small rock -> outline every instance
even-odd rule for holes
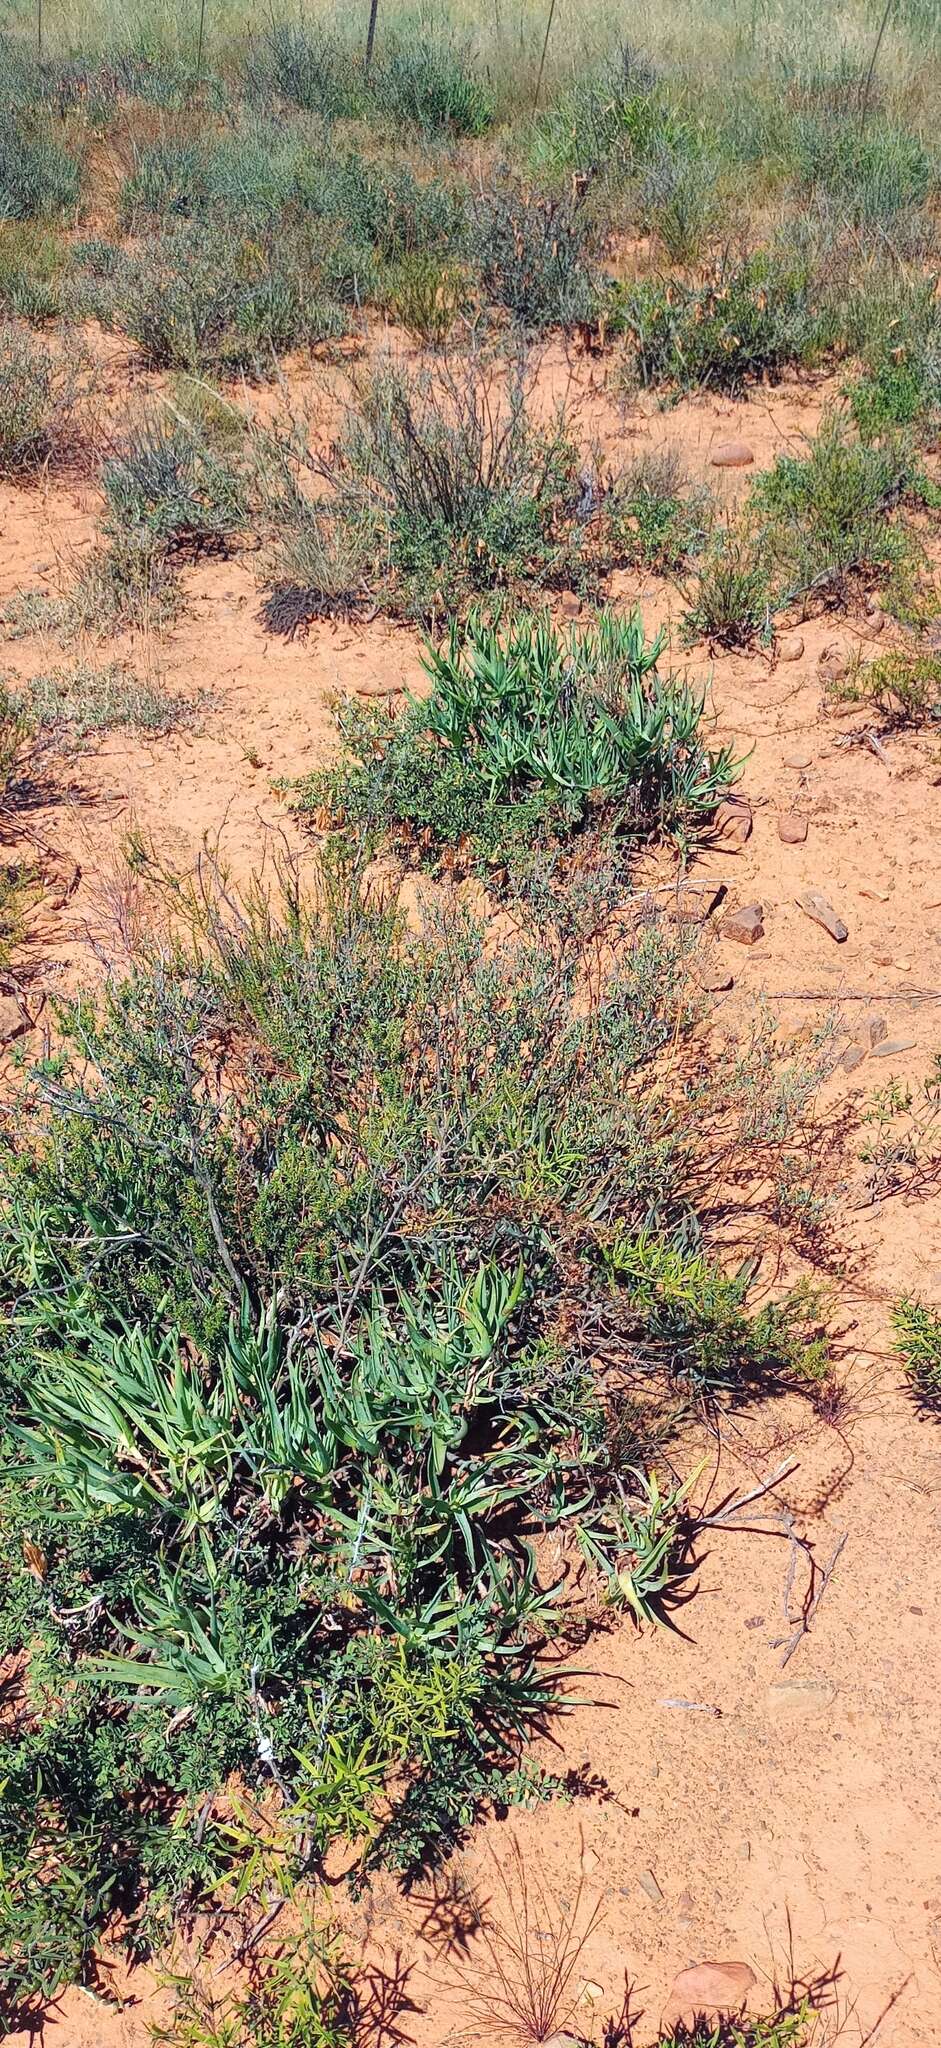
[[[637,1882],[651,1902],[659,1906],[663,1901],[663,1894],[655,1876],[649,1869],[638,1873]]]
[[[866,619],[868,632],[875,635],[883,631],[885,624],[885,614],[880,606],[874,604],[866,608]]]
[[[811,889],[796,898],[798,905],[810,918],[828,932],[837,944],[845,942],[848,936],[848,928],[821,892]]]
[[[720,936],[741,944],[752,945],[758,942],[764,935],[762,905],[752,904],[731,912],[724,918],[719,928]]]
[[[734,984],[733,977],[730,971],[719,966],[703,970],[699,977],[701,989],[707,993],[723,993],[731,990]]]
[[[543,2044],[543,2048],[583,2048],[583,2044],[579,2037],[575,2036],[568,2032],[556,2032],[546,2039]]]
[[[841,1065],[846,1073],[853,1073],[865,1058],[867,1050],[865,1046],[858,1044],[854,1044],[849,1047],[842,1057]]]
[[[779,840],[785,844],[800,844],[806,842],[808,831],[808,820],[800,814],[789,812],[779,814],[777,823]]]
[[[837,644],[831,644],[822,649],[818,658],[818,672],[823,682],[835,682],[841,679],[846,673],[848,665],[848,657],[845,649]]]
[[[862,1040],[872,1049],[881,1044],[887,1037],[887,1023],[885,1018],[881,1016],[873,1016],[866,1019],[861,1036]]]
[[[675,921],[682,924],[703,924],[724,895],[724,885],[711,883],[685,882],[678,887],[675,894],[666,906],[668,915],[672,915]]]
[[[713,821],[713,831],[722,838],[728,846],[743,846],[752,834],[753,820],[751,808],[744,800],[726,799],[717,807]]]
[[[754,1972],[747,1964],[736,1961],[722,1962],[703,1962],[680,1971],[675,1979],[661,2019],[661,2031],[675,2032],[680,2027],[694,2027],[697,2018],[741,2013],[757,1980]]]
[[[789,1719],[812,1717],[823,1713],[832,1706],[837,1696],[837,1687],[828,1680],[784,1680],[768,1686],[767,1701],[769,1710],[776,1718]]]
[[[593,1980],[585,1980],[581,1990],[580,1997],[582,2001],[593,2004],[604,1998],[604,1987]]]
[[[783,760],[785,766],[794,769],[803,770],[809,768],[812,764],[812,755],[805,750],[797,749],[784,755]]]
[[[746,1838],[742,1838],[738,1846],[738,1855],[743,1860],[750,1860],[751,1856],[751,1842]]]
[[[804,650],[804,639],[799,633],[783,636],[777,643],[778,660],[786,662],[795,662],[803,656]]]
[[[754,450],[742,440],[732,438],[715,444],[710,455],[710,461],[713,466],[720,467],[735,468],[749,466],[754,462]]]
[[[917,1042],[912,1038],[887,1040],[872,1048],[872,1057],[878,1058],[895,1056],[914,1048]]]
[[[0,1045],[9,1045],[27,1032],[31,1027],[31,1020],[12,995],[0,995]]]

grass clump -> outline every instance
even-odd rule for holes
[[[912,1298],[906,1298],[897,1305],[893,1312],[893,1325],[897,1349],[902,1359],[912,1392],[925,1411],[941,1415],[941,1316],[934,1310]]]
[[[327,295],[309,251],[288,241],[266,247],[228,235],[185,227],[157,238],[117,263],[113,277],[100,283],[97,301],[102,318],[136,341],[151,366],[200,372],[270,374],[275,357],[291,348],[330,340],[344,331],[343,316]]]
[[[121,662],[113,662],[99,668],[87,663],[43,671],[17,686],[14,699],[34,733],[78,741],[118,729],[152,733],[167,733],[187,717],[190,707],[173,697],[153,678],[142,679]]]
[[[473,617],[465,630],[454,626],[444,647],[425,650],[424,665],[433,685],[428,699],[410,701],[400,715],[346,708],[339,716],[348,762],[311,778],[300,799],[302,809],[325,810],[371,836],[435,863],[448,847],[472,865],[516,862],[534,842],[563,842],[592,820],[634,840],[655,836],[690,837],[703,825],[738,772],[730,750],[710,753],[702,738],[703,700],[693,690],[659,679],[655,669],[662,642],[647,643],[637,614],[623,620],[605,612],[596,629],[558,634],[547,621],[522,616],[504,631]]]
[[[608,515],[615,547],[624,562],[647,567],[664,574],[678,570],[703,551],[711,526],[709,494],[703,489],[691,489],[677,450],[668,448],[644,451],[614,483]]]
[[[704,284],[653,278],[620,291],[613,316],[628,338],[631,374],[643,387],[671,387],[679,392],[705,387],[736,395],[752,381],[777,377],[788,366],[817,362],[833,338],[831,322],[813,304],[806,273],[759,254],[739,264],[728,264]]]
[[[68,251],[57,235],[30,222],[0,222],[0,308],[16,318],[39,326],[61,317],[68,309]]]
[[[482,136],[492,124],[494,113],[493,101],[484,80],[472,71],[457,51],[419,40],[397,43],[374,68],[369,81],[370,99],[379,117],[395,125],[408,124],[428,136],[451,135],[474,138]]]
[[[558,1682],[536,1653],[558,1627],[564,1583],[540,1574],[534,1544],[549,1529],[617,1604],[646,1615],[668,1588],[683,1491],[657,1485],[649,1444],[683,1384],[684,1358],[643,1342],[644,1300],[602,1260],[605,1246],[645,1234],[645,1287],[670,1242],[707,1217],[717,1141],[728,1161],[748,1115],[750,1161],[769,1171],[752,1120],[776,1099],[791,1137],[817,1077],[735,1063],[711,1080],[695,1056],[681,941],[645,930],[582,1001],[577,957],[529,930],[503,940],[459,920],[413,940],[341,870],[326,869],[313,904],[286,877],[284,898],[238,904],[224,880],[174,894],[176,930],[192,908],[193,938],[61,1013],[57,1055],[29,1080],[2,1170],[0,1257],[6,1318],[0,1653],[23,1657],[30,1711],[0,1745],[3,1784],[0,1996],[6,2018],[32,2013],[72,1973],[91,1970],[99,1925],[120,1906],[119,1930],[140,1954],[178,1912],[249,1878],[256,1853],[287,1882],[319,1867],[333,1844],[351,1843],[359,1865],[413,1869],[452,1841],[483,1800],[540,1796],[550,1788],[523,1757],[524,1738],[554,1704]],[[804,1342],[799,1320],[742,1365],[740,1386],[788,1382]],[[592,1354],[638,1360],[629,1408],[607,1396],[577,1334],[588,1315]],[[664,1050],[690,1052],[683,1088],[653,1085]],[[219,1824],[212,1799],[236,1773],[242,1823]]]
[[[80,168],[76,160],[53,141],[40,134],[29,134],[20,122],[5,120],[0,135],[0,220],[17,221],[60,218],[75,213],[80,188]]]
[[[683,631],[690,640],[701,637],[718,646],[731,649],[747,646],[758,636],[766,637],[770,630],[773,599],[768,559],[751,534],[721,527],[707,546],[694,584],[688,592],[688,606],[683,619]]]
[[[245,516],[245,495],[241,478],[231,460],[219,453],[199,426],[169,409],[148,415],[104,463],[102,474],[106,531],[125,545],[137,545],[147,553],[160,549],[175,555],[226,551]]]

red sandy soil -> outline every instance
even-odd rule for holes
[[[576,1656],[570,1708],[534,1752],[552,1771],[581,1773],[587,1794],[485,1824],[419,1898],[383,1879],[343,1919],[368,1968],[400,1979],[406,2002],[385,2041],[484,2044],[498,2037],[467,1991],[492,1973],[473,1928],[475,1903],[499,1906],[513,1838],[534,1881],[571,1906],[581,1877],[585,1904],[602,1910],[575,1973],[580,2002],[572,2027],[597,2039],[630,1985],[638,2045],[651,2039],[675,1972],[704,1956],[746,1959],[761,1979],[837,1975],[843,2040],[920,2048],[941,2038],[941,1822],[937,1645],[941,1628],[941,1430],[906,1398],[888,1343],[888,1305],[908,1288],[941,1304],[941,1201],[936,1193],[865,1208],[856,1127],[864,1093],[896,1076],[920,1084],[941,1040],[941,881],[937,873],[941,767],[925,739],[890,739],[883,759],[824,708],[817,661],[823,645],[866,643],[867,621],[842,618],[802,623],[803,654],[786,662],[762,653],[690,661],[696,675],[709,675],[720,732],[752,748],[742,781],[755,826],[743,850],[713,850],[696,864],[727,886],[707,939],[735,985],[715,1002],[719,1039],[744,1031],[753,999],[769,991],[785,1028],[803,1029],[831,1009],[849,1040],[872,1015],[910,1048],[837,1075],[821,1094],[820,1121],[849,1139],[830,1184],[832,1253],[823,1274],[851,1399],[835,1426],[788,1402],[727,1419],[696,1498],[747,1492],[792,1457],[796,1468],[752,1510],[751,1533],[715,1530],[700,1552],[695,1597],[676,1615],[677,1629],[637,1633],[624,1621],[597,1632]],[[394,693],[420,679],[417,635],[386,624],[316,628],[292,644],[267,638],[256,619],[258,595],[250,559],[188,571],[186,615],[154,655],[174,690],[208,698],[192,726],[157,741],[116,735],[62,763],[32,826],[82,873],[67,903],[44,911],[33,954],[38,985],[50,989],[96,970],[95,954],[121,958],[120,925],[133,918],[119,850],[132,822],[175,864],[191,864],[208,834],[244,881],[280,834],[300,853],[305,841],[271,785],[324,761],[334,743],[329,701],[337,692]],[[599,438],[608,460],[644,442],[678,444],[691,470],[732,491],[746,479],[709,468],[712,443],[733,433],[752,445],[758,468],[816,426],[828,388],[785,386],[736,406],[702,400],[667,411],[613,405],[596,370],[571,371],[560,354],[545,365],[541,387],[550,401],[570,388],[586,439]],[[97,506],[92,485],[0,491],[0,595],[42,582],[43,566],[89,544]],[[56,2048],[143,2048],[156,2004],[144,1972],[125,1985],[132,2002],[119,2014],[73,1990],[50,2015],[43,2038]],[[811,1626],[784,1666],[808,1577],[780,1524],[785,1516],[822,1566],[847,1537]],[[115,652],[22,641],[5,650],[8,675]],[[766,937],[751,949],[711,935],[727,908],[762,903]],[[850,928],[840,947],[797,907],[797,893],[821,888]],[[641,596],[649,627],[681,607],[674,590],[622,580],[617,602]],[[797,809],[810,821],[804,845],[781,844],[776,816]]]

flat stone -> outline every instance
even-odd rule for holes
[[[753,827],[753,818],[750,806],[743,800],[725,799],[717,808],[713,821],[713,831],[723,839],[727,845],[743,846],[750,837]]]
[[[867,1048],[859,1044],[853,1044],[847,1049],[842,1058],[841,1065],[846,1073],[853,1073],[867,1056]]]
[[[758,942],[764,935],[762,905],[752,904],[731,912],[723,919],[719,928],[720,936],[741,944],[752,945]]]
[[[785,662],[795,662],[803,657],[805,646],[803,638],[800,634],[796,633],[781,638],[777,644],[778,660]]]
[[[663,1893],[653,1872],[645,1869],[638,1874],[637,1881],[641,1888],[653,1904],[660,1905],[663,1901]]]
[[[708,918],[725,893],[723,885],[710,882],[688,881],[681,884],[666,906],[677,922],[701,924]]]
[[[830,1680],[782,1680],[768,1686],[767,1701],[769,1710],[774,1717],[786,1720],[812,1718],[825,1713],[833,1704],[837,1696],[837,1688]]]
[[[731,990],[734,984],[734,978],[730,971],[719,966],[705,969],[699,976],[700,985],[704,992],[711,993],[722,993]]]
[[[809,890],[796,898],[798,905],[806,915],[828,932],[837,944],[845,942],[848,936],[848,928],[822,893],[816,890]]]
[[[801,844],[806,841],[808,832],[808,820],[800,814],[789,812],[779,814],[777,822],[779,840],[785,844]]]
[[[870,1049],[877,1047],[887,1039],[887,1020],[881,1016],[872,1016],[866,1019],[861,1035],[863,1042],[867,1044]]]
[[[680,2028],[692,2028],[699,2018],[738,2014],[744,2010],[750,1993],[758,1981],[750,1965],[737,1961],[718,1962],[703,1962],[680,1971],[674,1981],[661,2020],[661,2031],[673,2033]]]
[[[9,1045],[25,1034],[31,1027],[32,1020],[12,995],[2,994],[0,998],[0,1045]]]
[[[917,1041],[910,1038],[905,1039],[891,1039],[872,1047],[872,1057],[877,1058],[892,1057],[915,1048]]]
[[[808,751],[801,749],[795,749],[784,755],[783,760],[785,766],[793,769],[802,770],[809,768],[812,764],[813,756]]]
[[[735,468],[749,466],[754,462],[754,450],[741,439],[731,438],[715,444],[710,454],[710,462],[715,467]]]

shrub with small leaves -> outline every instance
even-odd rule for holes
[[[557,326],[566,327],[592,319],[598,294],[588,266],[589,223],[578,197],[542,197],[505,182],[475,202],[470,232],[471,248],[488,299],[503,307],[523,326],[539,330]]]

